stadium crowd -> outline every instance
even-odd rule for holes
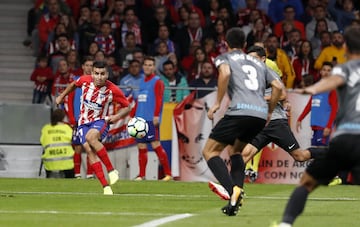
[[[73,75],[82,75],[81,62],[90,55],[95,60],[105,60],[110,68],[110,80],[116,84],[122,84],[121,79],[127,76],[137,77],[130,68],[134,61],[141,65],[145,55],[155,56],[156,62],[156,71],[169,86],[206,86],[210,82],[211,87],[215,86],[214,80],[195,81],[203,78],[206,70],[202,65],[207,62],[212,64],[215,57],[225,52],[224,36],[228,28],[240,26],[246,34],[247,48],[259,42],[264,44],[268,58],[275,61],[282,73],[282,79],[287,88],[303,87],[307,82],[313,83],[319,79],[319,70],[324,62],[341,63],[345,62],[342,31],[350,24],[360,24],[359,2],[351,0],[240,0],[236,1],[230,0],[143,0],[36,0],[28,15],[28,39],[24,41],[25,45],[31,46],[38,60],[31,78],[35,84],[33,103],[43,102],[46,94],[51,92],[53,96],[57,92],[54,81],[58,84],[68,84]],[[172,90],[165,101],[179,101],[180,91]],[[174,76],[168,77],[169,61],[173,63]],[[216,70],[212,70],[211,79],[217,79]],[[47,66],[40,63],[47,60]]]

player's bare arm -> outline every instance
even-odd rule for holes
[[[117,113],[113,115],[107,116],[105,120],[109,123],[114,123],[127,115],[131,111],[131,107],[129,106],[125,107],[124,107],[120,109],[119,109]]]
[[[55,104],[59,104],[63,103],[63,101],[66,96],[67,95],[76,89],[75,82],[74,80],[73,82],[69,84],[63,92],[57,97],[56,98],[55,102],[57,103]]]
[[[322,79],[318,82],[313,85],[310,86],[302,89],[296,89],[295,92],[297,93],[304,94],[308,94],[313,95],[321,93],[328,91],[330,91],[344,84],[344,79],[340,76],[334,75]]]
[[[269,102],[269,113],[272,113],[274,109],[277,104],[277,103],[280,99],[283,93],[284,87],[284,85],[279,81],[281,80],[273,80],[271,83],[272,90],[271,95]]]
[[[231,67],[227,64],[221,64],[218,69],[219,72],[218,83],[217,97],[216,101],[212,107],[208,110],[208,117],[211,121],[214,117],[214,113],[220,108],[221,102],[224,96],[227,91],[227,89],[231,73],[230,68]]]

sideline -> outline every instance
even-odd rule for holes
[[[186,218],[193,216],[193,214],[185,213],[186,214],[182,214],[174,215],[162,218],[153,220],[148,222],[142,223],[144,224],[133,226],[136,227],[156,227],[161,225],[164,224],[178,220]]]

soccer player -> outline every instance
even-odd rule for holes
[[[344,170],[350,170],[353,175],[353,184],[360,185],[360,142],[359,138],[360,132],[360,110],[359,106],[360,84],[359,76],[360,66],[360,27],[356,26],[349,26],[344,33],[347,61],[346,63],[334,67],[330,76],[322,79],[314,85],[301,89],[296,90],[299,93],[314,95],[337,88],[339,99],[339,110],[337,114],[336,125],[336,131],[330,141],[328,155],[323,159],[315,159],[306,169],[301,178],[300,183],[293,192],[289,199],[282,217],[282,222],[277,226],[284,227],[288,227],[292,226],[295,220],[303,211],[309,194],[316,189],[319,185],[328,184],[330,180],[334,178],[339,171]]]
[[[241,28],[235,27],[228,30],[226,34],[226,43],[229,51],[215,58],[215,64],[219,72],[217,98],[214,104],[208,111],[208,118],[212,120],[214,118],[214,114],[220,107],[221,102],[226,92],[230,96],[231,102],[225,115],[216,125],[211,132],[203,150],[203,154],[211,171],[217,179],[225,188],[231,196],[230,200],[227,206],[223,207],[223,213],[230,216],[236,215],[242,196],[242,190],[240,186],[242,183],[241,175],[244,171],[245,167],[240,151],[242,151],[245,145],[253,139],[261,130],[271,115],[280,97],[283,86],[278,77],[274,76],[268,69],[265,64],[257,59],[242,52],[245,44],[245,35]],[[229,152],[231,164],[230,175],[225,164],[219,155],[227,145],[233,145]],[[270,85],[273,89],[268,105],[264,98],[265,88]]]
[[[282,94],[279,101],[276,106],[271,116],[271,120],[251,142],[247,144],[242,152],[242,156],[245,163],[247,163],[264,147],[271,142],[273,142],[291,155],[295,160],[300,162],[308,160],[312,158],[319,158],[324,157],[327,152],[327,149],[321,148],[310,148],[306,150],[302,150],[293,134],[289,125],[286,111],[283,105],[286,98],[286,94],[284,89],[282,89]],[[247,51],[248,54],[264,62],[266,58],[266,53],[263,47],[256,46],[252,46]],[[224,192],[215,182],[209,182],[210,189],[220,197],[226,200],[229,199],[229,195]],[[271,88],[265,90],[265,100],[270,100]],[[245,177],[245,172],[241,174],[241,178],[244,182]],[[274,71],[270,70],[273,74],[277,75]],[[239,185],[243,187],[243,183]]]
[[[161,116],[163,104],[164,84],[159,76],[155,75],[155,59],[149,56],[144,59],[143,67],[145,78],[140,83],[135,116],[141,117],[147,121],[149,128],[149,130],[146,136],[140,139],[136,139],[139,153],[138,155],[139,163],[139,175],[134,179],[139,181],[145,179],[145,174],[148,156],[147,144],[150,143],[156,154],[164,170],[165,176],[162,180],[167,181],[171,180],[172,176],[170,167],[168,157],[160,142],[159,126],[161,122]]]
[[[94,171],[96,176],[104,188],[104,195],[113,195],[111,187],[109,185],[116,183],[119,178],[118,171],[113,168],[105,147],[100,141],[108,129],[108,125],[115,122],[129,113],[130,109],[128,101],[120,89],[114,84],[107,80],[109,75],[106,64],[105,62],[95,61],[92,70],[92,75],[86,75],[82,76],[77,80],[70,83],[67,87],[56,99],[56,103],[58,104],[62,103],[65,97],[77,87],[81,87],[82,91],[80,111],[80,116],[78,122],[78,130],[80,137],[80,141],[87,153],[91,165]],[[113,115],[108,115],[109,106],[112,102],[121,104],[121,107],[117,113]],[[100,160],[104,163],[107,168],[109,167],[112,169],[107,169],[109,177],[109,183],[106,181]]]

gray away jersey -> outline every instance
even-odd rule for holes
[[[278,79],[276,75],[271,74],[265,64],[257,59],[240,51],[233,51],[231,52],[225,53],[219,56],[215,60],[215,64],[217,68],[223,64],[229,64],[231,73],[228,88],[228,94],[231,101],[228,109],[226,113],[227,115],[248,116],[252,116],[267,119],[268,105],[264,98],[265,90],[269,86],[272,81]]]
[[[336,119],[336,123],[337,127],[334,136],[340,135],[345,133],[350,134],[360,134],[360,60],[353,60],[346,63],[337,66],[333,68],[332,72],[332,76],[341,76],[344,80],[345,84],[337,88],[338,95],[339,107]]]
[[[281,103],[282,102],[278,102],[274,109],[274,110],[271,116],[271,120],[282,119],[288,119],[286,111],[283,107]],[[265,96],[271,96],[272,88],[270,87],[265,89]],[[268,67],[268,71],[280,80],[280,78],[276,72],[269,68]]]

